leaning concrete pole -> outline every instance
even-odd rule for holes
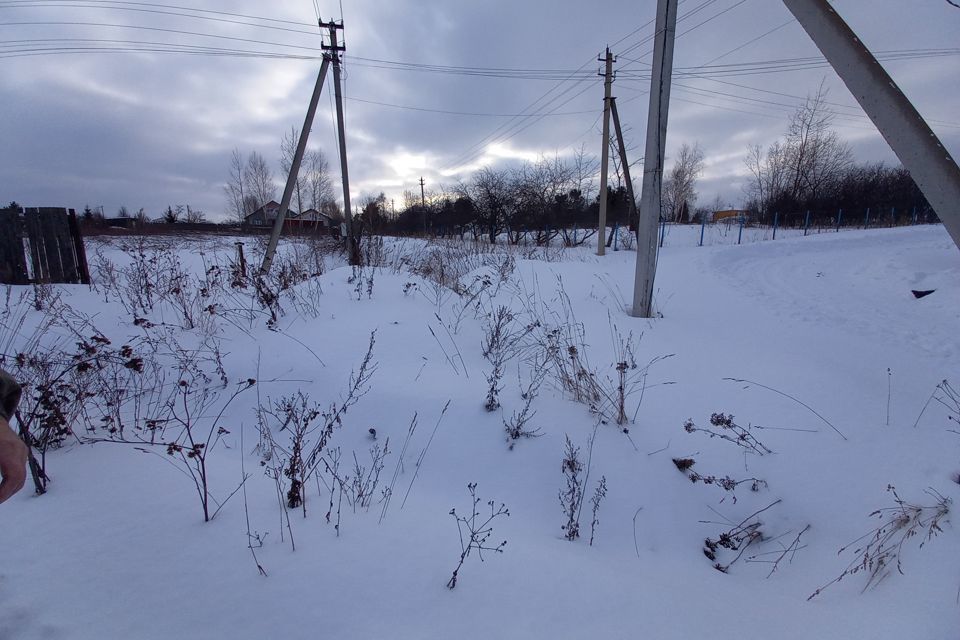
[[[638,239],[636,269],[632,316],[649,318],[653,315],[652,300],[657,258],[657,234],[660,217],[662,177],[665,155],[665,148],[677,13],[677,0],[658,0],[654,54],[651,73],[651,84],[642,188],[638,227]]]
[[[783,0],[785,4],[821,51],[910,174],[956,244],[960,249],[960,168],[922,117],[867,48],[826,0]]]
[[[617,138],[619,153],[624,176],[624,181],[629,202],[629,220],[628,225],[636,225],[636,202],[626,153],[626,149],[616,104],[616,97],[611,99],[611,113],[615,134]]]
[[[298,177],[301,164],[330,61],[324,56],[321,66],[302,129],[301,129],[298,143],[290,169],[282,198],[281,204],[261,266],[261,273],[265,274],[270,271],[287,212]]]

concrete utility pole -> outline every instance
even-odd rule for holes
[[[423,219],[423,227],[424,235],[428,234],[427,233],[427,212],[425,204],[425,182],[423,177],[421,176],[419,183],[421,190],[421,203]]]
[[[324,56],[300,135],[298,143],[288,176],[277,217],[275,221],[261,267],[261,273],[265,274],[270,271],[286,215],[297,179],[302,160],[327,72],[330,62],[328,58]]]
[[[353,217],[351,209],[348,168],[345,138],[345,129],[343,103],[341,88],[340,52],[345,51],[345,47],[338,45],[337,31],[343,29],[343,24],[332,21],[324,25],[329,29],[330,45],[322,45],[322,50],[329,52],[324,55],[329,57],[333,63],[334,90],[338,131],[341,170],[346,228],[346,245],[349,264],[353,266],[359,266],[361,261],[353,228]]]
[[[638,233],[637,257],[632,316],[649,318],[653,315],[652,301],[657,259],[657,229],[660,217],[662,180],[673,61],[673,55],[677,14],[677,0],[658,0],[647,129],[647,134]]]
[[[597,59],[605,62],[604,83],[604,103],[602,133],[601,178],[599,201],[598,243],[597,256],[605,256],[607,203],[607,194],[609,143],[609,129],[611,94],[611,88],[613,77],[612,66],[615,59],[607,47],[605,57]]]
[[[785,4],[805,30],[840,77],[910,174],[956,244],[960,249],[960,168],[932,130],[872,54],[826,0],[783,0]]]
[[[629,219],[628,226],[637,223],[637,211],[632,182],[629,171],[629,164],[626,153],[626,149],[619,117],[616,104],[616,99],[614,96],[611,100],[611,113],[613,120],[615,133],[618,143],[618,148],[624,175],[625,184],[629,201]]]

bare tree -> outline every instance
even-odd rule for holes
[[[833,116],[826,103],[827,93],[822,84],[815,95],[809,96],[791,117],[784,139],[771,145],[765,154],[759,146],[750,146],[745,162],[752,178],[746,190],[748,195],[755,203],[762,217],[769,216],[771,206],[797,207],[801,201],[814,202],[826,196],[840,181],[852,164],[852,156],[849,148],[831,128]]]
[[[324,202],[333,200],[334,194],[332,181],[330,175],[329,164],[324,154],[319,150],[308,150],[305,154],[300,174],[305,176],[309,205],[312,209],[321,210]]]
[[[684,142],[679,152],[675,162],[663,187],[663,201],[662,208],[666,215],[675,222],[681,222],[685,212],[692,212],[697,198],[696,183],[703,170],[704,154],[698,143],[692,147]]]
[[[262,155],[255,151],[250,154],[244,172],[244,179],[248,194],[253,197],[256,204],[255,210],[274,199],[276,192],[276,187],[271,169]],[[245,195],[244,203],[248,202]]]
[[[238,149],[232,150],[228,180],[224,187],[224,192],[227,202],[227,212],[231,219],[238,223],[242,224],[250,212],[246,208],[245,198],[250,194],[245,194],[245,165],[242,154]]]
[[[289,131],[284,133],[280,146],[281,150],[280,163],[282,174],[281,178],[285,181],[289,174],[299,141],[300,132],[296,127],[292,127]],[[308,181],[304,167],[305,162],[302,161],[294,187],[293,197],[297,208],[297,212],[301,212],[304,210],[303,205],[308,192]]]
[[[514,203],[512,188],[512,182],[509,172],[504,169],[497,169],[487,166],[477,171],[469,183],[461,182],[457,188],[459,194],[470,199],[476,208],[478,229],[487,234],[490,243],[495,244],[498,236],[504,229]]]
[[[509,212],[508,231],[510,242],[515,245],[528,230],[535,230],[537,244],[544,244],[559,233],[558,224],[551,214],[555,209],[557,198],[569,193],[575,182],[575,170],[564,162],[558,155],[550,159],[542,155],[536,162],[527,162],[513,172],[511,182],[513,206]],[[545,230],[544,225],[548,226],[550,231]]]
[[[792,175],[791,196],[796,200],[803,198],[815,199],[821,195],[825,186],[836,179],[852,164],[852,156],[848,146],[831,127],[834,116],[826,104],[827,93],[822,82],[816,94],[808,97],[804,104],[793,114],[787,131],[786,142]]]
[[[591,200],[594,196],[596,185],[595,179],[599,171],[599,162],[596,156],[591,155],[586,152],[585,143],[574,153],[572,165],[574,187],[581,195],[587,201]]]
[[[205,214],[202,210],[193,208],[189,205],[186,205],[185,222],[197,224],[206,222]]]
[[[778,199],[786,192],[790,173],[788,147],[780,141],[775,141],[765,154],[759,144],[749,147],[745,163],[752,177],[746,188],[747,195],[755,202],[762,217],[766,218],[770,204]]]

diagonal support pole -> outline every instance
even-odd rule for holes
[[[611,100],[611,113],[618,145],[619,154],[621,159],[621,165],[623,169],[625,184],[629,201],[629,225],[633,227],[633,231],[637,231],[637,215],[636,202],[627,158],[626,149],[617,108],[616,103],[616,99],[614,96]]]
[[[289,172],[277,218],[276,218],[260,270],[262,274],[266,274],[270,271],[284,223],[286,215],[298,177],[299,171],[327,72],[330,63],[329,58],[324,56],[300,135],[294,157]]]
[[[843,19],[826,0],[783,0],[785,4],[821,51],[910,174],[956,244],[960,249],[960,169],[950,154],[913,105]]]

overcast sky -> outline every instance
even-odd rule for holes
[[[102,0],[0,0],[0,201],[32,206],[103,207],[110,216],[122,205],[157,217],[168,204],[190,204],[217,220],[226,208],[223,192],[231,150],[260,151],[274,166],[280,193],[279,146],[283,132],[301,125],[319,65],[321,39],[313,0],[106,2]],[[655,0],[343,0],[347,145],[353,199],[383,191],[400,206],[404,189],[417,189],[420,176],[434,189],[481,165],[514,162],[542,154],[568,156],[581,145],[598,155],[603,91],[596,58],[607,44],[619,56],[614,90],[630,143],[643,149]],[[700,142],[708,163],[699,187],[701,203],[740,203],[747,145],[772,143],[783,132],[790,112],[824,80],[837,113],[836,125],[860,160],[897,161],[804,32],[781,3],[773,0],[681,0],[667,157],[684,142]],[[886,52],[884,65],[956,157],[960,156],[960,11],[943,0],[836,0],[832,3],[873,52]],[[339,179],[330,95],[325,88],[309,143],[324,152]],[[423,69],[421,65],[538,71],[482,74]],[[340,4],[318,0],[322,19],[341,18]],[[188,6],[255,18],[187,10]],[[173,48],[200,51],[202,55],[168,52]],[[277,54],[273,57],[251,57],[243,52]],[[73,51],[55,55],[49,49],[67,47]]]

